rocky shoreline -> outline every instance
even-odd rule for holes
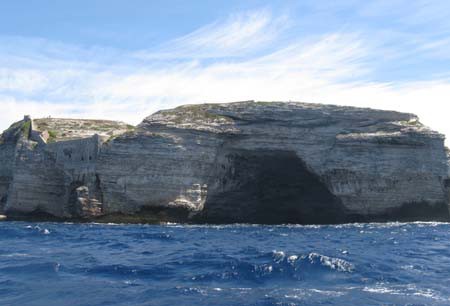
[[[236,103],[188,105],[152,114],[136,127],[113,121],[50,118],[34,119],[27,116],[14,124],[2,134],[0,142],[0,213],[10,220],[41,220],[87,222],[148,223],[170,222],[201,223],[329,224],[353,222],[392,221],[449,221],[450,183],[450,154],[444,143],[444,136],[422,125],[415,115],[381,110],[303,103],[245,101]]]

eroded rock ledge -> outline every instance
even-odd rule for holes
[[[251,223],[337,223],[358,221],[423,220],[449,220],[450,184],[450,154],[444,145],[444,136],[423,126],[415,115],[396,112],[318,104],[248,101],[225,104],[188,105],[152,114],[136,127],[113,121],[44,118],[34,120],[28,117],[14,124],[2,134],[0,146],[0,214],[5,214],[11,219],[44,219],[117,222],[158,222],[162,221],[224,223],[242,222]]]

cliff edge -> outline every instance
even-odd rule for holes
[[[11,218],[26,218],[35,217],[65,219],[143,222],[166,221],[224,223],[240,222],[255,223],[335,223],[361,221],[418,220],[448,220],[450,195],[450,154],[444,145],[444,136],[423,126],[415,115],[397,112],[319,104],[245,101],[236,103],[188,105],[158,112],[146,118],[136,128],[119,122],[67,119],[32,119],[27,117],[4,132],[0,144],[0,209]]]

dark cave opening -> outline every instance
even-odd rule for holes
[[[308,169],[304,162],[292,151],[248,151],[240,150],[226,153],[218,164],[220,182],[215,183],[216,189],[211,191],[205,204],[203,218],[211,223],[229,223],[233,222],[271,224],[289,223],[304,224],[343,223],[345,216],[345,209],[338,199],[332,194],[318,176]]]
[[[444,182],[444,187],[446,188],[450,188],[450,177],[449,179],[445,179]]]

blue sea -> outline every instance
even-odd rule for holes
[[[272,226],[250,225],[202,226],[170,224],[161,226],[151,225],[78,224],[14,222],[0,222],[0,305],[197,305],[450,305],[450,223],[381,223],[322,226]]]

